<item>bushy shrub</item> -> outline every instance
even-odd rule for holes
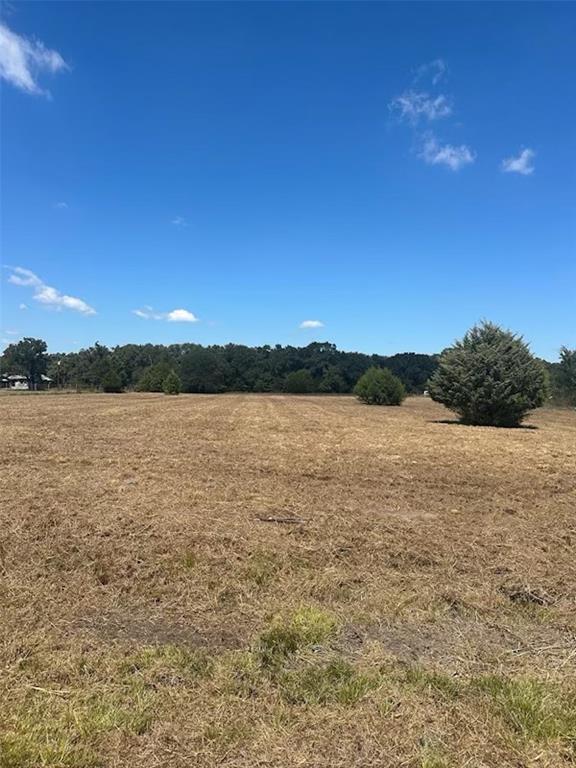
[[[320,383],[318,388],[320,392],[329,393],[340,393],[346,391],[346,383],[336,367],[332,367],[326,371]]]
[[[106,393],[121,393],[123,388],[121,379],[118,373],[113,369],[109,369],[104,375],[101,382],[102,389]]]
[[[400,405],[406,395],[405,389],[402,383],[390,370],[385,368],[371,367],[361,376],[354,388],[354,393],[361,401],[371,405]]]
[[[172,368],[169,362],[165,361],[160,361],[144,370],[135,388],[137,391],[150,392],[159,392],[163,391],[163,385]]]
[[[310,372],[305,369],[301,369],[288,374],[285,380],[284,387],[284,391],[290,393],[295,393],[300,394],[312,392],[315,388],[314,380]]]
[[[168,395],[176,395],[180,394],[181,390],[181,381],[179,377],[174,370],[171,370],[165,379],[163,383],[163,392]]]
[[[484,322],[469,330],[464,337],[442,353],[438,368],[430,380],[428,390],[432,399],[445,405],[459,415],[462,422],[467,424],[504,427],[513,427],[519,425],[529,411],[542,405],[547,397],[547,374],[542,364],[532,356],[528,346],[520,337],[489,322]]]

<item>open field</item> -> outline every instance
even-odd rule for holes
[[[0,768],[51,766],[106,766],[332,768],[405,766],[412,768],[559,766],[576,765],[576,412],[543,409],[528,422],[534,429],[500,430],[447,424],[448,412],[425,398],[411,398],[400,408],[369,408],[348,397],[97,395],[8,395],[0,397],[1,470],[0,479]]]

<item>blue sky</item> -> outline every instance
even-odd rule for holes
[[[3,15],[0,68],[2,76],[2,342],[26,335],[45,337],[51,350],[72,350],[95,342],[300,344],[328,339],[342,348],[386,354],[403,351],[438,352],[483,317],[523,333],[537,354],[555,360],[560,345],[576,346],[576,45],[576,5],[569,3],[333,3],[38,2],[9,4]]]

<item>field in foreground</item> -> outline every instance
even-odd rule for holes
[[[576,412],[543,410],[529,422],[533,429],[499,430],[446,423],[448,412],[424,398],[410,398],[402,408],[369,408],[348,397],[111,395],[7,395],[0,398],[1,471],[0,476],[0,764],[2,768],[49,766],[212,767],[336,768],[406,766],[410,768],[564,766],[576,763]]]

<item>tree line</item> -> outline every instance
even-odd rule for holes
[[[304,347],[284,346],[279,345],[255,347],[233,344],[205,347],[197,344],[151,345],[130,344],[109,348],[97,342],[94,346],[76,352],[47,354],[45,342],[29,339],[9,346],[2,357],[2,369],[7,372],[37,375],[44,372],[51,378],[54,386],[70,389],[103,389],[114,383],[121,389],[143,391],[162,391],[165,378],[172,370],[180,378],[182,391],[192,393],[248,392],[349,393],[364,372],[373,366],[388,368],[401,379],[409,393],[422,393],[438,362],[435,355],[404,353],[387,357],[339,350],[334,344],[314,342]],[[20,348],[26,346],[33,365],[27,369],[26,351]],[[44,362],[38,362],[38,344],[45,344],[40,355]]]
[[[438,368],[440,356],[408,352],[387,356],[342,351],[330,342],[314,342],[304,347],[284,346],[279,345],[254,347],[232,344],[205,347],[197,344],[156,345],[152,344],[128,344],[110,348],[97,342],[91,347],[75,352],[49,354],[44,340],[27,338],[9,345],[0,358],[0,373],[26,375],[31,389],[40,387],[42,374],[50,376],[53,385],[60,388],[112,391],[132,390],[158,392],[164,391],[167,378],[171,378],[170,386],[184,392],[196,393],[248,392],[331,393],[351,393],[359,380],[370,369],[384,369],[398,378],[408,394],[423,393]],[[542,362],[548,373],[550,384],[549,390],[557,402],[567,405],[576,405],[576,351],[563,347],[557,363]]]

